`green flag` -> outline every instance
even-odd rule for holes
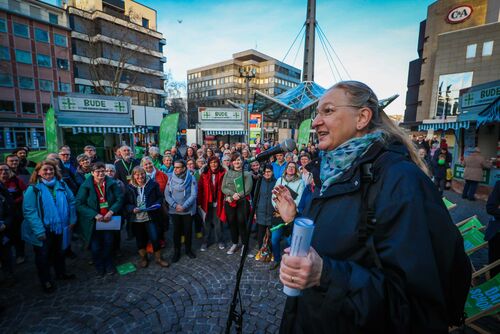
[[[53,107],[51,106],[48,110],[46,114],[45,121],[45,131],[46,143],[47,151],[50,153],[58,153],[57,132],[55,120],[55,113]]]
[[[160,126],[159,137],[159,149],[162,154],[167,148],[169,149],[173,147],[176,143],[176,137],[178,126],[179,117],[179,113],[173,113],[175,114],[170,114],[164,117],[162,121]]]
[[[310,132],[311,123],[311,119],[305,119],[301,124],[299,128],[297,146],[298,150],[302,149],[302,144],[308,145],[306,144],[309,142]]]

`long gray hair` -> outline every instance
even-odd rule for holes
[[[363,83],[358,81],[342,81],[337,83],[328,90],[341,89],[345,91],[349,97],[352,104],[353,105],[361,107],[367,107],[372,110],[372,118],[368,126],[368,130],[372,132],[376,130],[381,131],[384,135],[385,141],[387,142],[395,140],[401,142],[406,148],[412,161],[425,173],[429,176],[429,170],[425,164],[419,156],[415,146],[412,142],[407,134],[400,128],[393,123],[393,122],[381,108],[379,108],[378,99],[376,95],[370,87]]]

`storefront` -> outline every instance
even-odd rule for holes
[[[83,152],[84,145],[92,145],[96,147],[98,156],[108,161],[112,161],[114,157],[113,149],[117,146],[122,145],[133,145],[133,134],[140,131],[133,126],[130,105],[130,98],[124,97],[93,95],[70,94],[63,97],[58,98],[56,114],[56,120],[59,131],[58,135],[61,142],[70,146],[74,152]]]
[[[221,141],[228,143],[244,142],[245,132],[243,116],[244,111],[237,108],[211,108],[199,107],[199,117],[200,123],[199,128],[204,144],[212,146],[216,146]]]

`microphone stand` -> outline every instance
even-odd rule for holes
[[[236,276],[236,282],[228,315],[225,333],[230,334],[232,324],[236,323],[236,331],[238,334],[242,333],[243,325],[243,316],[245,312],[243,308],[241,297],[240,288],[241,279],[245,263],[249,249],[249,242],[252,223],[253,219],[258,203],[260,192],[261,181],[263,174],[262,163],[261,166],[255,186],[253,205],[250,211],[250,215],[248,216],[246,225],[247,231],[245,240],[243,240],[244,247],[241,255],[240,264]],[[244,167],[242,166],[243,193],[245,194],[245,188]],[[245,213],[247,203],[245,197],[244,207]],[[239,311],[236,309],[239,304]]]

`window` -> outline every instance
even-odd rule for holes
[[[66,59],[57,58],[56,60],[57,62],[57,66],[59,69],[68,70],[69,68],[69,61]]]
[[[486,41],[488,42],[484,42],[483,45],[482,56],[491,56],[493,52],[494,41]]]
[[[67,47],[67,40],[66,36],[54,33],[54,41],[55,45],[63,47]]]
[[[24,89],[34,89],[34,82],[33,78],[27,77],[19,77],[19,88]]]
[[[41,54],[37,54],[37,62],[38,66],[43,67],[48,67],[48,68],[52,67],[51,60],[50,56]]]
[[[49,13],[49,22],[53,24],[58,24],[58,15],[53,13]]]
[[[0,60],[10,60],[10,55],[8,47],[2,46],[0,46]]]
[[[71,92],[71,84],[67,83],[65,83],[59,82],[59,91],[62,92]]]
[[[22,109],[23,113],[36,113],[36,108],[35,103],[27,102],[22,102]]]
[[[50,109],[50,104],[42,104],[42,111],[44,114],[47,113],[48,109]]]
[[[466,57],[466,59],[474,58],[476,56],[476,52],[477,44],[471,44],[467,46]]]
[[[149,28],[149,20],[145,18],[142,18],[142,26],[146,28]]]
[[[12,77],[10,74],[0,73],[0,86],[3,87],[13,87],[13,82]]]
[[[15,51],[16,59],[17,62],[28,64],[32,64],[32,57],[30,52],[25,51],[16,49]]]
[[[7,32],[7,29],[6,20],[2,18],[0,18],[0,32]]]
[[[440,75],[437,90],[438,90],[437,99],[436,117],[440,118],[444,115],[457,115],[459,98],[459,90],[470,87],[472,84],[473,72],[464,72],[462,73],[457,73],[444,75]]]
[[[39,79],[39,86],[41,91],[53,91],[53,82],[50,80]]]
[[[49,36],[48,31],[42,30],[44,29],[35,28],[34,31],[35,36],[35,40],[40,42],[49,43]]]
[[[0,100],[0,112],[15,112],[15,106],[14,101],[6,100]]]
[[[15,35],[20,37],[29,38],[29,30],[27,25],[15,22],[13,22],[13,30]]]

